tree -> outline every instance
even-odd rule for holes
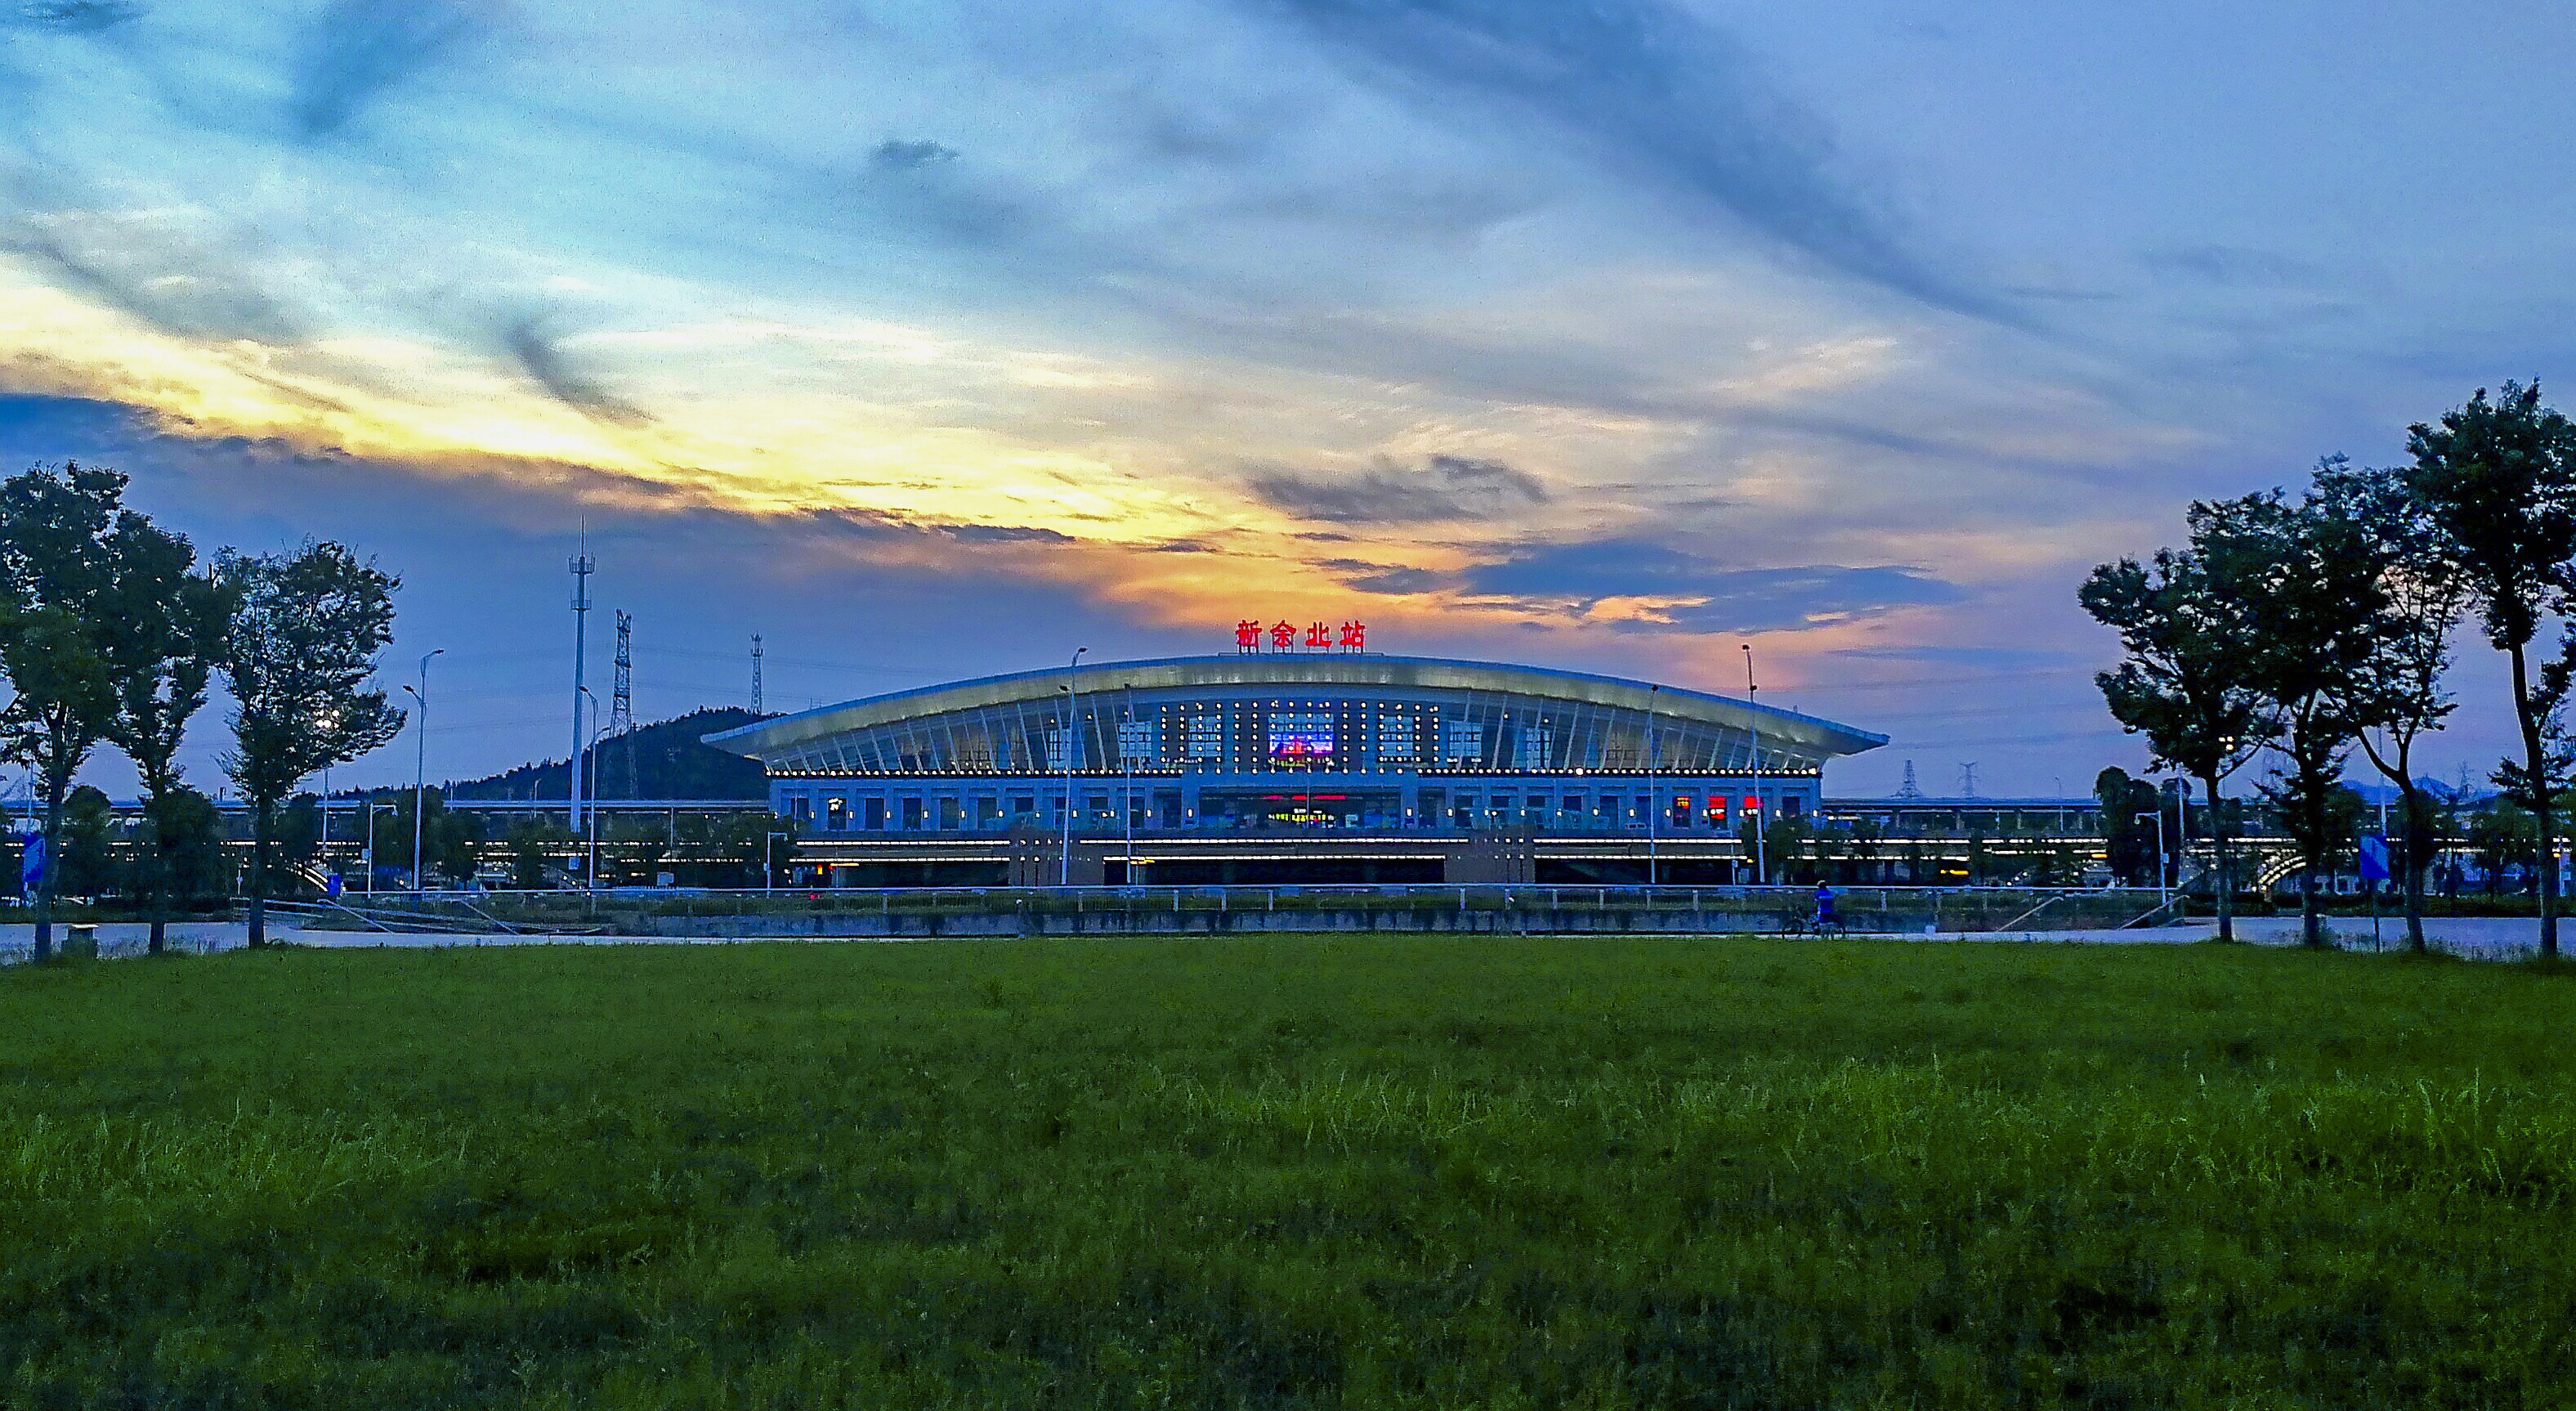
[[[218,814],[210,798],[182,782],[153,797],[145,805],[145,828],[149,830],[139,846],[151,848],[162,869],[159,882],[164,900],[173,905],[183,905],[223,894],[227,879]]]
[[[2170,849],[2160,825],[2152,820],[2159,816],[2162,800],[2153,785],[2133,778],[2115,765],[2099,772],[2094,784],[2094,795],[2101,805],[2107,866],[2123,886],[2158,886],[2161,881],[2162,853]]]
[[[2371,634],[2373,650],[2356,664],[2345,684],[2344,712],[2358,729],[2358,742],[2370,764],[2401,792],[2402,842],[2392,860],[2401,881],[2410,948],[2420,954],[2427,949],[2422,913],[2425,874],[2442,837],[2440,811],[2424,793],[2414,775],[2413,748],[2420,735],[2440,729],[2457,704],[2442,684],[2450,664],[2449,639],[2470,603],[2470,589],[2422,500],[2411,492],[2402,470],[2352,468],[2342,456],[2320,463],[2315,496],[2322,510],[2350,524],[2354,548],[2366,557],[2379,591],[2381,619]]]
[[[114,719],[117,699],[111,667],[98,636],[109,619],[115,571],[110,537],[117,525],[126,476],[67,462],[59,472],[39,465],[0,485],[0,670],[5,670],[15,695],[0,715],[0,755],[34,770],[45,808],[41,835],[47,864],[36,889],[34,956],[43,961],[52,951],[52,906],[59,889],[62,812],[73,779]]]
[[[514,824],[505,837],[511,854],[512,886],[520,890],[540,890],[547,886],[547,868],[549,859],[572,844],[573,836],[564,825],[546,820],[530,820]]]
[[[2277,726],[2272,743],[2284,761],[2258,788],[2298,848],[2303,941],[2313,948],[2324,944],[2317,897],[2318,877],[2333,868],[2351,837],[2339,824],[2343,769],[2361,725],[2351,713],[2357,689],[2388,625],[2381,575],[2360,525],[2315,497],[2293,506],[2274,490],[2214,504],[2195,504],[2190,511],[2195,549],[2218,565],[2241,596],[2255,643],[2246,665]]]
[[[2146,736],[2155,764],[2183,770],[2206,785],[2216,865],[2213,872],[2219,938],[2232,941],[2233,871],[2220,784],[2268,741],[2275,728],[2267,701],[2248,670],[2258,643],[2240,586],[2228,578],[2233,563],[2213,564],[2198,552],[2162,549],[2145,565],[2132,558],[2099,566],[2080,591],[2079,601],[2091,616],[2118,631],[2129,659],[2095,678],[2111,712],[2128,732]]]
[[[182,771],[174,762],[189,721],[203,705],[228,613],[224,596],[210,575],[197,573],[194,548],[185,537],[167,532],[131,512],[122,515],[110,538],[118,566],[100,636],[118,702],[105,734],[137,767],[147,820],[160,817],[159,801],[179,788]],[[133,892],[150,910],[149,952],[164,951],[168,911],[174,900],[174,862],[162,847],[185,836],[148,825],[137,834],[133,874]]]
[[[377,748],[394,737],[405,718],[380,689],[364,689],[390,633],[397,580],[335,543],[309,543],[293,555],[242,555],[227,549],[216,564],[216,580],[228,595],[230,624],[219,664],[236,705],[231,718],[236,743],[222,761],[249,808],[252,821],[249,938],[253,946],[265,945],[264,902],[278,806],[299,779]]]
[[[2540,388],[2507,381],[2493,402],[2481,388],[2466,405],[2444,414],[2438,426],[2419,423],[2410,428],[2407,487],[2465,585],[2490,644],[2510,658],[2512,698],[2525,758],[2497,778],[2533,816],[2540,891],[2540,946],[2543,957],[2557,956],[2556,875],[2552,806],[2561,770],[2551,756],[2552,708],[2528,661],[2528,649],[2547,619],[2568,607],[2576,549],[2576,424],[2540,402]]]
[[[59,850],[52,854],[60,879],[60,894],[92,899],[123,890],[112,850],[114,823],[111,802],[103,792],[89,785],[80,785],[68,795],[64,807]]]

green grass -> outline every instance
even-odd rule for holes
[[[50,1406],[2564,1406],[2576,1401],[2576,979],[2535,969],[2230,948],[1268,938],[1244,940],[280,953],[10,971],[0,987],[0,1404]]]

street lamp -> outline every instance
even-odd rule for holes
[[[1127,736],[1132,724],[1132,683],[1121,683],[1122,701],[1122,716],[1117,747],[1122,766],[1121,812],[1124,824],[1124,880],[1129,887],[1135,885],[1133,850],[1134,819],[1132,758],[1128,751]]]
[[[1758,714],[1750,716],[1749,727],[1751,733],[1756,810],[1754,831],[1757,869],[1756,885],[1768,885],[1764,833],[1770,812],[1764,803],[1762,784],[1762,762],[1759,743]],[[1742,645],[1747,676],[1748,707],[1755,706],[1758,689],[1754,680],[1753,648],[1749,642]]]
[[[1078,702],[1078,661],[1088,650],[1087,646],[1076,649],[1069,661],[1067,682],[1064,688],[1068,695],[1064,729],[1061,735],[1065,761],[1064,834],[1059,886],[1070,887],[1070,861],[1073,841],[1075,812],[1074,767],[1078,745],[1077,726]]]
[[[429,704],[426,692],[426,673],[433,658],[444,653],[444,649],[434,649],[419,660],[419,688],[404,687],[417,700],[420,715],[416,737],[415,834],[411,879],[415,893],[423,891],[422,853],[425,789],[425,749]]]
[[[374,844],[377,834],[374,817],[381,812],[399,812],[398,803],[380,803],[369,800],[366,804],[366,816],[365,820],[366,838],[363,859],[367,876],[365,890],[372,895],[375,865],[374,856]]]
[[[1646,723],[1648,750],[1649,807],[1647,813],[1649,828],[1649,870],[1648,885],[1650,889],[1658,884],[1658,860],[1657,855],[1658,817],[1664,806],[1657,773],[1659,761],[1659,737],[1655,723],[1656,705],[1660,690],[1660,684],[1650,684],[1650,705]]]
[[[588,761],[591,775],[587,796],[592,801],[585,820],[587,831],[585,874],[585,886],[593,890],[597,889],[597,839],[599,807],[597,801],[596,746],[608,728],[608,722],[602,721],[595,695],[586,686],[581,689],[581,695],[589,699],[593,720],[599,722],[592,731],[583,757]],[[576,785],[581,782],[577,777],[583,761],[575,760]]]
[[[2163,825],[2163,812],[2161,807],[2151,814],[2141,813],[2137,817],[2152,817],[2155,823],[2158,842],[2158,884],[2160,908],[2169,902],[2166,865],[2167,859],[2166,837]]]

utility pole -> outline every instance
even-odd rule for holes
[[[614,663],[614,683],[607,732],[621,744],[621,782],[629,800],[635,797],[633,743],[630,736],[633,729],[631,677],[631,614],[620,609],[615,614],[617,644]],[[594,766],[594,782],[598,772]]]
[[[765,650],[762,636],[754,633],[751,639],[751,682],[750,709],[755,716],[764,714],[763,665]]]
[[[568,769],[568,821],[571,831],[578,836],[583,826],[582,756],[585,744],[584,732],[586,617],[591,605],[587,582],[595,567],[595,559],[583,552],[569,559],[569,570],[573,577],[571,608],[576,620],[571,747],[572,753]]]
[[[436,649],[420,658],[418,688],[412,692],[420,708],[416,739],[415,831],[412,878],[414,892],[425,891],[422,873],[423,827],[425,800],[425,743],[428,724],[429,704],[426,692],[426,674],[431,660],[445,649]],[[370,818],[370,842],[372,846],[373,828]]]
[[[1653,888],[1658,883],[1658,817],[1665,806],[1658,779],[1659,741],[1655,720],[1660,684],[1650,684],[1650,704],[1646,724],[1648,750],[1647,773],[1650,793],[1648,801],[1649,863],[1648,888]]]
[[[1074,775],[1078,746],[1078,664],[1080,656],[1087,652],[1087,647],[1077,647],[1069,662],[1066,689],[1067,697],[1065,724],[1061,737],[1064,752],[1065,788],[1064,804],[1065,820],[1060,880],[1060,886],[1070,886],[1070,859],[1073,841],[1075,812]]]
[[[1751,721],[1756,809],[1755,826],[1755,845],[1757,869],[1757,885],[1767,885],[1767,859],[1765,853],[1765,835],[1769,812],[1762,790],[1762,760],[1759,741],[1758,718],[1757,713]],[[1755,683],[1753,649],[1749,642],[1742,645],[1747,676],[1748,706],[1755,706],[1758,687]]]

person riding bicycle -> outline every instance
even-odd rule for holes
[[[1835,921],[1835,894],[1827,883],[1819,882],[1814,894],[1815,910],[1814,921],[1819,930],[1832,926]]]

